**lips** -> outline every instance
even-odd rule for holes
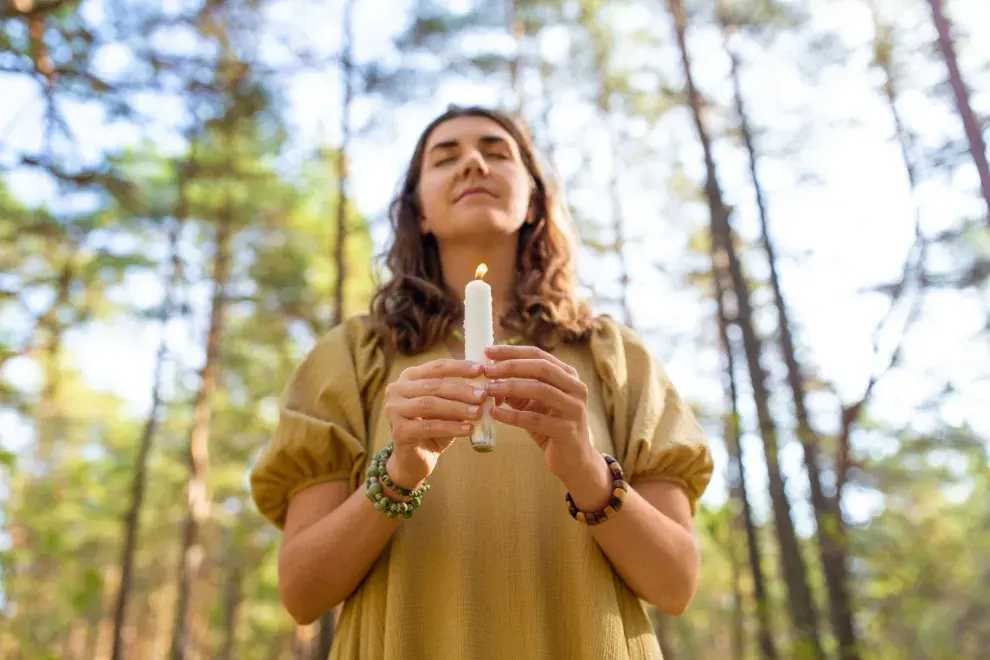
[[[461,192],[457,197],[455,201],[460,201],[470,196],[479,195],[485,195],[490,197],[494,197],[494,194],[485,188],[476,186],[467,189]]]

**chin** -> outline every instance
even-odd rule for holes
[[[509,236],[517,234],[523,222],[506,216],[500,213],[480,212],[481,213],[460,214],[452,219],[451,226],[445,227],[446,231],[435,232],[438,239],[445,240],[474,239],[480,237],[488,237]]]

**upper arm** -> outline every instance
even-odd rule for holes
[[[289,503],[294,502],[293,509],[303,511],[293,516],[303,521],[296,527],[296,532],[324,514],[329,503],[322,499],[327,489],[314,486],[342,480],[355,489],[361,483],[369,448],[369,424],[386,372],[385,359],[377,343],[372,342],[370,332],[360,330],[359,323],[349,321],[336,327],[313,348],[292,374],[279,399],[279,420],[274,437],[252,469],[250,478],[251,494],[259,511],[278,528],[287,526]],[[337,486],[336,506],[347,496],[341,496]],[[306,497],[296,497],[313,488]]]
[[[682,505],[686,499],[690,513],[710,481],[713,469],[712,455],[704,433],[691,409],[679,395],[663,368],[652,356],[647,347],[631,330],[611,319],[592,338],[591,347],[602,382],[602,396],[615,449],[615,457],[620,461],[629,480],[641,494],[648,494],[658,508],[671,509],[670,516],[683,524]]]
[[[651,480],[643,482],[634,482],[633,486],[638,494],[656,509],[680,525],[688,532],[693,534],[693,519],[690,501],[686,492],[681,486],[670,481]]]
[[[338,480],[328,482],[318,483],[304,489],[294,495],[289,501],[280,552],[289,546],[297,535],[331,513],[345,502],[351,494],[348,481]]]

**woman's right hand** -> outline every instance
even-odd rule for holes
[[[441,359],[405,369],[396,381],[386,386],[384,404],[385,414],[391,428],[394,450],[385,468],[393,482],[404,488],[414,489],[432,473],[442,452],[458,437],[469,436],[472,422],[481,418],[481,406],[486,398],[485,387],[466,381],[484,375],[483,365],[465,360]]]

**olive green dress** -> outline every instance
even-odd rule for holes
[[[343,606],[330,658],[337,660],[636,660],[661,657],[645,606],[619,578],[585,526],[569,517],[563,484],[547,470],[540,450],[523,430],[497,423],[496,452],[474,453],[466,439],[456,441],[440,458],[422,507],[400,526],[367,576]],[[333,480],[348,480],[352,489],[357,488],[372,454],[391,440],[382,408],[384,387],[408,367],[450,355],[443,345],[414,356],[397,354],[389,365],[378,339],[370,332],[367,317],[355,317],[328,333],[298,367],[283,393],[278,433],[251,475],[252,495],[260,511],[281,529],[290,497],[309,486]],[[561,346],[554,355],[576,368],[589,389],[588,418],[594,445],[620,461],[631,484],[660,479],[683,486],[693,507],[712,477],[712,458],[699,424],[640,340],[628,329],[607,316],[588,343]]]

